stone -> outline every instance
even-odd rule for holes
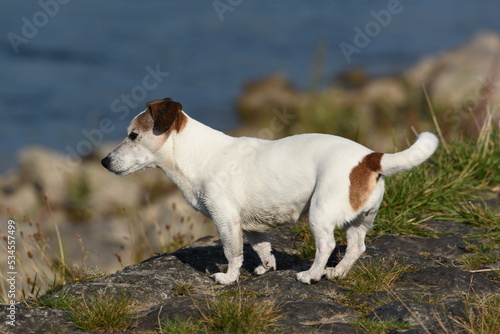
[[[89,184],[91,194],[88,205],[89,209],[102,215],[118,212],[125,208],[135,208],[141,204],[142,192],[140,184],[131,177],[121,177],[111,173],[98,164],[92,163],[86,163],[83,167],[82,173],[80,177]]]
[[[409,324],[413,330],[417,329],[419,331],[437,333],[442,332],[446,332],[452,329],[456,332],[455,325],[451,318],[457,314],[457,309],[464,309],[463,303],[457,306],[454,302],[448,305],[445,303],[421,303],[409,301],[394,301],[377,308],[366,317],[375,321],[388,321],[395,320]],[[464,313],[459,311],[459,313]]]
[[[406,75],[409,83],[416,89],[420,90],[423,84],[428,91],[434,103],[441,105],[454,106],[468,106],[477,102],[482,97],[481,89],[487,81],[493,79],[499,72],[498,54],[500,47],[500,36],[492,32],[481,32],[476,35],[467,43],[453,50],[446,51],[433,56],[425,57],[408,71]],[[494,81],[491,99],[492,104],[497,106],[500,102],[500,91],[494,88],[499,84]]]
[[[47,196],[52,203],[62,203],[67,196],[65,182],[68,177],[78,173],[80,163],[70,166],[62,155],[52,150],[42,147],[35,146],[24,149],[18,154],[18,160],[20,168],[20,176],[23,182],[32,184],[38,191],[41,196]]]
[[[396,291],[406,294],[424,294],[444,297],[453,296],[457,297],[462,296],[471,291],[486,293],[490,293],[498,291],[498,287],[492,282],[480,275],[468,272],[457,268],[441,266],[439,267],[428,267],[416,272],[406,273],[401,276],[398,280]]]
[[[32,185],[28,184],[24,184],[16,188],[14,192],[7,195],[3,195],[3,198],[1,198],[0,207],[1,211],[10,210],[15,214],[18,215],[32,214],[37,212],[39,208],[40,204],[43,200],[36,191]]]
[[[0,314],[2,315],[2,319],[0,323],[0,333],[19,334],[34,334],[56,332],[70,333],[78,329],[70,324],[70,312],[65,310],[50,309],[44,308],[36,308],[19,305],[16,306],[14,327],[3,320],[5,315],[11,312],[7,309],[7,305],[0,305]]]

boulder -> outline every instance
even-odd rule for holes
[[[434,103],[445,106],[466,107],[471,106],[475,103],[485,94],[490,94],[491,103],[497,107],[500,103],[500,91],[498,87],[500,64],[500,35],[490,32],[483,32],[476,35],[467,43],[453,50],[445,51],[433,56],[426,57],[419,62],[406,73],[407,80],[415,90],[421,90],[423,85],[428,91]],[[487,85],[491,91],[488,92],[482,91]]]
[[[238,99],[237,104],[238,113],[245,125],[261,128],[269,126],[268,121],[273,115],[273,110],[286,107],[293,112],[293,107],[300,103],[301,97],[299,92],[293,87],[288,79],[283,74],[274,74],[265,78],[248,83],[245,87],[243,92]]]
[[[5,213],[5,210],[9,210],[13,212],[13,214],[21,216],[24,215],[29,215],[37,212],[41,203],[43,203],[43,199],[31,184],[22,184],[11,193],[5,194],[0,194],[0,210]]]
[[[82,166],[82,170],[79,176],[82,181],[88,183],[90,192],[88,208],[102,217],[111,214],[117,213],[125,208],[138,207],[142,204],[143,192],[141,185],[134,176],[125,177],[121,177],[109,172],[98,163],[87,163]]]
[[[20,178],[24,183],[28,183],[35,187],[41,196],[47,196],[52,203],[62,203],[65,199],[67,194],[65,185],[66,177],[79,173],[79,163],[74,165],[68,163],[62,155],[52,150],[42,147],[34,146],[24,149],[19,153],[18,158],[20,169]]]

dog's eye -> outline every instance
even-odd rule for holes
[[[134,132],[131,132],[128,137],[129,139],[133,141],[137,138],[138,134]]]

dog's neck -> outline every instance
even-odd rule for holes
[[[214,157],[216,152],[233,142],[235,138],[209,127],[191,118],[186,115],[188,119],[186,126],[179,132],[174,132],[159,152],[159,161],[158,165],[164,172],[179,188],[188,202],[197,209],[205,213],[202,201],[204,189],[204,180],[200,180],[200,170],[204,170],[210,160]]]

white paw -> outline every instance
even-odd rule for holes
[[[257,267],[256,267],[254,271],[254,274],[257,275],[261,275],[271,270],[276,270],[276,268],[275,266],[269,267],[263,266],[265,265],[261,265]]]
[[[261,275],[267,272],[271,268],[266,268],[262,265],[261,265],[257,267],[256,267],[254,271],[254,274],[257,275]]]
[[[236,282],[238,278],[237,276],[235,277],[226,273],[216,273],[210,276],[219,284],[226,285]]]
[[[310,284],[311,282],[310,272],[308,271],[302,271],[304,272],[299,272],[297,275],[297,280],[301,282],[306,284]]]
[[[259,265],[259,266],[255,268],[254,273],[256,275],[261,275],[269,271],[270,270],[276,270],[276,262],[274,256],[273,256],[264,264],[266,265]]]
[[[339,269],[335,267],[336,268],[327,268],[325,271],[325,273],[328,279],[340,278],[344,278],[347,275],[348,271],[345,271],[341,269]]]
[[[307,270],[309,271],[304,271],[297,274],[297,279],[301,282],[306,284],[310,284],[312,280],[313,281],[320,281],[322,276],[323,276],[323,272],[318,273],[312,272],[310,271],[312,270]]]

